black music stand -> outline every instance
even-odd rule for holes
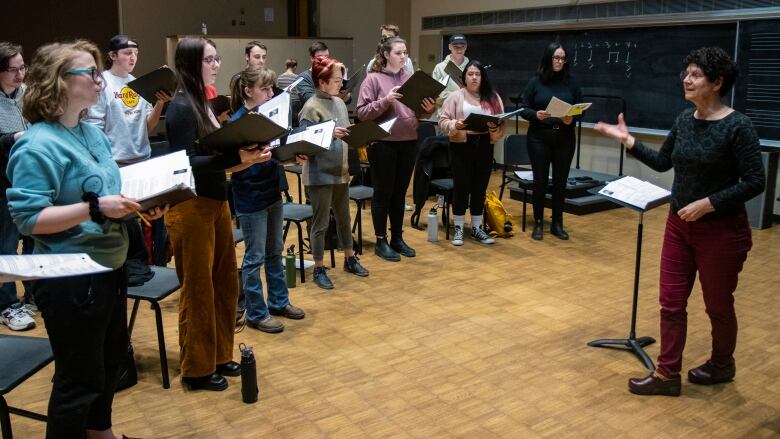
[[[588,346],[595,347],[601,347],[626,350],[630,351],[640,359],[649,370],[654,371],[655,367],[653,362],[643,348],[655,342],[654,338],[648,336],[636,337],[636,320],[640,270],[643,229],[643,216],[646,211],[656,207],[667,203],[670,197],[665,197],[654,202],[643,209],[602,194],[598,192],[601,188],[593,188],[589,192],[599,195],[617,204],[639,212],[639,220],[637,228],[636,255],[635,265],[631,319],[630,329],[628,338],[620,339],[599,339],[588,342]]]
[[[516,110],[520,109],[520,105],[522,102],[522,95],[519,95],[515,97],[509,97],[510,102],[512,102],[515,106],[515,110]],[[515,134],[519,134],[519,126],[518,128],[519,120],[519,113],[516,113],[514,117],[515,119]]]

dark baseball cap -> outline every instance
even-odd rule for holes
[[[465,35],[461,34],[454,34],[450,36],[449,40],[449,44],[458,45],[458,44],[462,45],[466,45],[467,43]]]
[[[116,51],[127,48],[138,48],[137,42],[128,36],[120,34],[112,37],[109,43],[109,51],[111,52]]]

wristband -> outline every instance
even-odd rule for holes
[[[105,223],[107,218],[99,209],[99,198],[97,194],[93,192],[86,192],[82,195],[81,199],[89,204],[89,214],[92,221],[96,223],[101,225]]]

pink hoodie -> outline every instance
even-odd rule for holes
[[[387,99],[387,95],[393,87],[402,85],[413,74],[403,69],[396,73],[391,73],[384,69],[380,72],[370,72],[361,85],[356,109],[359,120],[372,120],[378,123],[384,122],[395,117],[399,117],[393,126],[391,135],[382,140],[389,141],[405,141],[417,139],[417,132],[418,120],[415,112],[397,100],[392,102]],[[431,116],[423,113],[422,117]]]

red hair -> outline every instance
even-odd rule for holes
[[[346,69],[345,65],[334,58],[330,58],[320,55],[315,58],[312,62],[312,79],[316,87],[319,87],[319,80],[326,81],[332,77],[335,70],[340,70],[343,76],[345,75]]]

